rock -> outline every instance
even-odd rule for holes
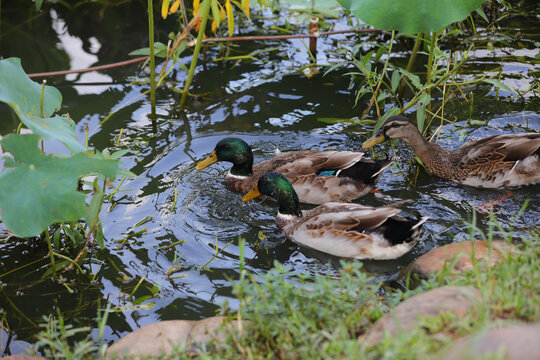
[[[444,286],[412,297],[401,303],[380,319],[363,335],[358,339],[362,342],[372,345],[382,340],[387,332],[394,335],[402,331],[408,331],[414,328],[421,318],[433,317],[437,316],[441,313],[450,312],[460,316],[465,316],[472,309],[476,302],[481,300],[481,292],[475,288],[466,286]]]
[[[492,329],[484,333],[476,334],[460,340],[448,350],[436,358],[447,360],[457,360],[474,359],[491,354],[498,356],[493,358],[508,360],[536,360],[540,359],[540,323],[534,324],[526,324],[507,326],[496,329]]]
[[[2,360],[47,360],[46,358],[38,356],[30,355],[11,355],[9,356],[1,357]]]
[[[446,245],[431,250],[419,257],[415,261],[405,268],[402,275],[409,273],[409,272],[422,278],[427,278],[433,273],[442,269],[446,263],[448,267],[455,260],[455,264],[450,273],[458,273],[465,272],[473,268],[472,253],[478,262],[482,262],[490,267],[502,260],[507,253],[515,251],[515,246],[504,241],[498,240],[493,240],[492,243],[491,253],[489,250],[489,242],[486,240],[475,240],[473,241],[465,241]]]
[[[124,356],[131,359],[135,359],[172,353],[173,347],[181,349],[188,353],[194,353],[202,345],[207,343],[213,339],[223,339],[224,334],[216,331],[226,317],[217,316],[197,321],[181,320],[172,320],[159,322],[145,326],[126,335],[113,344],[107,351],[107,358],[120,358]]]

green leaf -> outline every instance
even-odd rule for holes
[[[154,45],[154,53],[156,57],[165,58],[166,58],[167,54],[167,45],[160,42],[155,42]],[[135,50],[129,53],[128,55],[137,56],[146,56],[150,55],[150,51],[148,46],[147,48],[143,48]]]
[[[211,0],[211,6],[212,14],[214,21],[216,21],[217,28],[219,28],[221,19],[220,18],[220,11],[216,0]]]
[[[98,245],[102,250],[105,246],[104,243],[104,239],[103,230],[101,222],[98,222],[98,224],[97,228],[95,232],[95,237]]]
[[[347,118],[337,118],[324,117],[320,118],[317,118],[317,121],[329,124],[334,124],[338,123],[343,124],[353,124],[355,123],[353,119]]]
[[[422,87],[422,85],[418,76],[413,74],[409,72],[404,69],[400,68],[399,71],[408,78],[411,82],[416,88],[421,89]]]
[[[336,0],[308,0],[310,1],[302,0],[289,0],[280,2],[280,6],[287,8],[291,10],[302,11],[317,11],[322,14],[328,16],[337,18],[340,14],[339,10],[339,6]]]
[[[476,9],[475,8],[475,12],[481,17],[482,17],[483,20],[487,22],[485,23],[489,23],[489,19],[487,17],[485,13],[481,7],[480,7]]]
[[[55,249],[60,249],[60,236],[61,228],[59,227],[55,232],[53,236],[53,244]]]
[[[486,0],[371,0],[337,0],[344,8],[352,11],[357,18],[368,24],[380,29],[387,30],[395,30],[406,33],[417,33],[422,32],[427,33],[437,31],[452,23],[465,19],[470,13],[481,5]]]
[[[424,93],[420,96],[419,101],[419,103],[425,106],[431,102],[431,98],[430,94],[426,93]]]
[[[49,118],[45,118],[26,124],[33,133],[41,135],[46,140],[58,140],[65,144],[70,150],[71,154],[74,154],[86,151],[85,147],[79,143],[75,132],[76,128],[74,121],[65,116],[56,115],[56,116]]]
[[[421,134],[423,131],[424,125],[426,118],[426,106],[424,103],[417,111],[417,126]]]
[[[497,80],[493,79],[484,79],[483,82],[491,84],[502,90],[506,91],[510,93],[514,93],[508,86],[501,82]]]
[[[391,87],[393,92],[395,92],[397,89],[399,85],[400,81],[400,72],[396,70],[395,69],[392,73],[391,82]]]
[[[0,61],[0,101],[8,104],[26,126],[36,134],[41,135],[44,139],[49,140],[57,139],[64,143],[69,149],[72,154],[84,152],[85,148],[78,142],[75,132],[75,125],[73,121],[67,117],[59,116],[51,117],[53,113],[59,109],[61,105],[62,99],[60,92],[55,88],[50,86],[45,86],[43,98],[43,118],[41,118],[41,112],[40,108],[41,100],[42,85],[31,80],[24,71],[18,58],[10,58]]]
[[[37,236],[52,223],[71,221],[75,221],[88,215],[87,206],[85,202],[85,195],[77,190],[77,184],[80,177],[98,173],[112,179],[116,177],[118,170],[118,160],[94,159],[90,153],[81,153],[69,158],[59,158],[53,155],[44,155],[38,148],[39,137],[35,135],[20,135],[10,134],[3,138],[1,142],[4,152],[10,152],[15,161],[9,163],[10,167],[0,173],[0,207],[2,211],[2,219],[6,227],[12,232],[21,237]]]
[[[71,262],[67,260],[61,260],[63,261],[56,262],[54,268],[52,266],[43,273],[41,277],[43,279],[47,278],[54,274],[54,273],[59,271],[71,264]]]
[[[373,133],[375,134],[380,128],[385,121],[391,116],[396,115],[400,113],[400,109],[398,108],[392,108],[388,110],[387,110],[383,116],[377,120],[377,122],[375,125]]]
[[[86,221],[89,227],[90,227],[97,223],[99,214],[99,211],[103,202],[104,194],[102,190],[101,189],[94,193],[94,194],[91,199],[90,204],[88,208],[88,212],[86,216]]]

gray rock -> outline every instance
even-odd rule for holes
[[[113,344],[107,351],[107,358],[122,358],[137,359],[164,354],[170,354],[174,348],[184,349],[185,353],[195,353],[200,346],[207,343],[213,339],[223,339],[224,334],[216,331],[226,318],[221,316],[217,316],[198,321],[180,320],[172,320],[159,322],[145,326],[126,335]]]
[[[409,272],[422,278],[427,278],[433,273],[442,269],[444,265],[449,266],[455,261],[451,273],[459,273],[468,271],[473,268],[473,253],[475,259],[479,262],[490,267],[501,261],[507,253],[515,251],[515,246],[504,241],[498,240],[493,240],[490,251],[488,240],[475,240],[473,241],[465,241],[446,245],[429,251],[418,258],[405,269],[402,275],[409,273]]]
[[[408,331],[414,328],[422,318],[434,317],[442,313],[450,312],[460,316],[466,315],[481,298],[481,292],[475,288],[466,286],[457,287],[455,286],[444,286],[412,297],[401,303],[380,319],[363,335],[359,339],[359,341],[372,345],[381,341],[384,337],[386,332],[394,335],[399,332]]]
[[[507,326],[496,329],[492,329],[484,333],[473,335],[460,340],[448,350],[443,353],[438,358],[446,360],[463,360],[476,359],[482,356],[497,355],[496,359],[513,360],[536,360],[540,359],[540,323],[534,324],[526,324]]]

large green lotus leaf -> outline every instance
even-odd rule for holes
[[[481,5],[486,0],[337,0],[343,7],[353,12],[355,16],[364,22],[377,28],[385,30],[397,30],[401,32],[408,33],[431,32],[440,30],[447,25],[465,19],[470,13]]]
[[[51,117],[55,111],[59,110],[62,101],[62,97],[60,93],[56,88],[49,86],[45,86],[43,101],[43,119],[40,111],[42,85],[31,80],[24,71],[19,58],[11,58],[0,61],[0,101],[7,103],[15,112],[24,124],[36,134],[40,135],[47,140],[58,140],[64,143],[70,150],[72,154],[84,152],[85,148],[77,141],[74,122],[70,118],[59,116]]]
[[[87,215],[87,207],[84,194],[77,191],[78,179],[83,176],[93,174],[101,174],[112,179],[116,178],[118,170],[118,160],[94,159],[90,153],[80,153],[68,158],[60,158],[53,155],[42,154],[38,147],[39,135],[20,135],[10,134],[2,139],[1,144],[4,152],[10,152],[14,159],[6,160],[5,165],[10,167],[0,173],[0,207],[2,211],[2,219],[6,228],[18,236],[25,237],[36,236],[42,233],[50,224],[58,222],[75,221]]]

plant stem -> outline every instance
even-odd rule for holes
[[[201,22],[193,55],[187,79],[184,88],[180,104],[181,110],[184,106],[188,93],[194,74],[197,63],[197,61],[201,46],[203,37],[205,30],[209,12],[210,8],[210,4],[212,0],[206,0],[202,6],[202,17]]]
[[[154,44],[154,33],[153,10],[153,0],[148,0],[148,14],[149,34],[150,66],[150,74],[151,96],[151,113],[152,119],[155,119],[156,111],[155,106],[156,108],[155,81],[155,67]]]
[[[423,40],[423,33],[419,33],[417,38],[416,38],[414,46],[407,65],[406,70],[407,72],[411,72],[413,66],[416,59],[417,53],[420,48],[421,45]],[[398,98],[402,97],[405,90],[406,84],[405,80],[402,75],[402,77],[398,92]]]
[[[48,228],[46,229],[45,230],[45,236],[49,252],[49,255],[51,260],[51,264],[53,271],[54,276],[56,277],[56,272],[54,256]]]
[[[434,53],[434,49],[437,45],[437,39],[439,32],[432,32],[431,37],[429,53],[427,69],[426,78],[426,86],[429,86],[431,83],[432,75],[433,61]],[[428,123],[430,122],[431,100],[426,107],[427,111],[426,115],[426,119]],[[431,99],[431,88],[428,88],[427,93]]]
[[[383,81],[391,54],[393,42],[394,41],[395,31],[392,31],[391,36],[388,52],[387,58],[385,62],[381,76],[376,88],[371,98],[370,103],[367,109],[365,110],[364,111],[360,120],[362,121],[369,112],[371,108],[376,101],[379,89]]]

